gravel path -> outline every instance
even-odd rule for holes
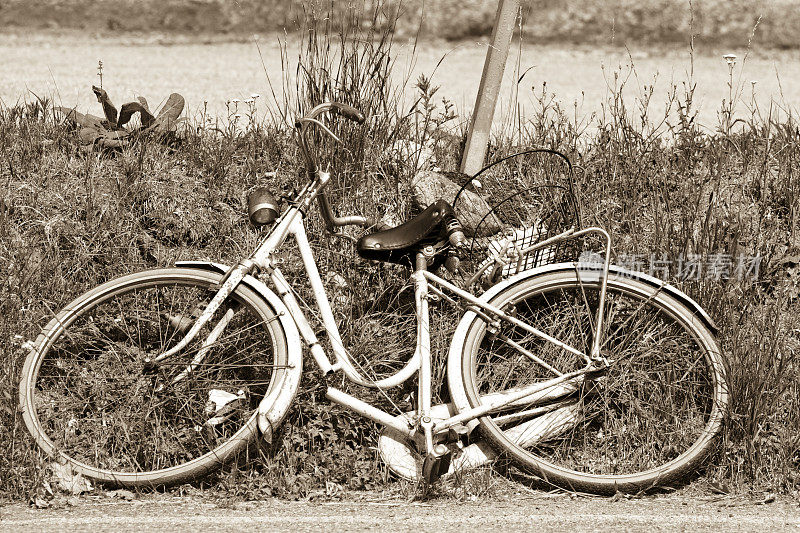
[[[524,530],[541,532],[564,531],[800,531],[800,506],[794,501],[782,500],[761,504],[743,498],[662,496],[627,500],[576,497],[544,494],[540,495],[521,495],[500,501],[486,500],[463,502],[447,499],[426,502],[386,501],[377,496],[361,496],[342,502],[289,502],[276,500],[233,503],[229,501],[208,502],[200,499],[165,496],[148,496],[129,501],[97,497],[76,499],[58,509],[35,509],[22,504],[11,504],[0,508],[0,531],[148,531],[152,530],[239,531],[246,529],[290,531],[297,533],[308,531],[362,531],[371,530],[394,531],[467,531]]]

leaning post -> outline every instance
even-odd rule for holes
[[[461,163],[461,172],[472,175],[482,168],[486,155],[492,122],[516,21],[520,0],[499,0],[495,21],[490,43],[488,47],[485,62],[463,156]]]

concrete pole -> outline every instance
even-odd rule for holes
[[[485,160],[493,117],[500,89],[504,71],[515,26],[520,0],[499,0],[493,32],[487,53],[464,153],[461,164],[461,172],[472,175],[482,168]]]

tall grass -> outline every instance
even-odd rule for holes
[[[800,460],[800,441],[797,437],[800,403],[796,397],[798,375],[798,253],[800,249],[796,224],[800,198],[798,191],[798,123],[789,106],[778,104],[762,113],[751,109],[749,115],[730,120],[731,102],[723,103],[716,134],[703,133],[691,115],[693,93],[690,79],[683,89],[675,87],[664,111],[653,114],[652,93],[645,87],[634,102],[624,100],[619,83],[610,92],[595,133],[582,128],[563,111],[540,99],[541,111],[517,133],[529,143],[539,143],[574,154],[581,168],[579,188],[584,220],[604,226],[613,235],[617,262],[637,257],[637,266],[677,285],[702,304],[718,323],[720,340],[726,358],[731,407],[719,454],[710,460],[706,476],[742,490],[755,487],[784,491],[795,487]],[[700,256],[703,270],[699,275],[678,272],[676,262]],[[714,258],[733,258],[732,269],[712,272]],[[741,274],[733,271],[742,258],[748,266]]]
[[[350,10],[334,12],[335,19],[306,10],[303,52],[297,63],[285,57],[286,73],[275,89],[297,95],[273,120],[237,128],[191,129],[176,150],[137,142],[113,158],[76,149],[71,134],[53,119],[47,101],[0,109],[0,433],[0,495],[23,498],[41,482],[44,463],[25,431],[17,410],[16,388],[26,351],[23,346],[55,312],[76,295],[108,279],[127,272],[193,258],[233,262],[250,251],[260,234],[245,221],[245,192],[259,183],[285,195],[305,180],[287,121],[328,98],[344,101],[367,111],[369,122],[361,128],[342,120],[331,123],[344,144],[322,144],[321,150],[335,172],[331,195],[339,213],[403,220],[415,212],[408,193],[413,164],[392,156],[394,143],[402,138],[435,145],[440,161],[458,162],[460,145],[447,128],[452,110],[437,107],[434,88],[424,79],[417,81],[420,98],[412,108],[400,98],[409,80],[391,83],[393,31],[397,13],[378,4],[365,21]],[[798,394],[798,295],[800,291],[798,226],[800,125],[792,113],[753,112],[731,127],[707,134],[692,121],[692,91],[676,88],[668,103],[673,113],[653,115],[653,95],[644,90],[636,101],[626,101],[617,85],[596,124],[579,123],[545,93],[538,92],[540,106],[530,119],[520,117],[493,142],[494,157],[522,146],[543,145],[569,153],[577,163],[579,199],[585,222],[606,227],[614,237],[616,256],[637,255],[675,258],[715,254],[762,256],[759,276],[685,278],[671,271],[666,277],[698,300],[717,321],[728,365],[731,411],[718,454],[710,460],[704,479],[730,484],[734,490],[763,489],[786,491],[796,486],[800,456],[800,398]],[[304,389],[268,453],[231,467],[212,481],[238,494],[303,497],[331,483],[356,488],[384,486],[388,478],[376,459],[373,427],[318,399],[315,373],[306,372]],[[309,232],[344,335],[359,360],[378,360],[389,367],[409,356],[414,335],[406,270],[357,260],[351,239],[326,235],[317,216],[309,216]],[[447,334],[457,317],[435,308],[432,314],[444,333],[433,340],[440,361],[446,352]],[[287,260],[281,266],[304,300],[311,298],[299,264]],[[393,396],[372,398],[390,409],[408,410],[405,391]]]

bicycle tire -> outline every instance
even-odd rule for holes
[[[548,483],[572,491],[610,494],[622,492],[634,493],[673,484],[698,468],[721,428],[727,406],[727,395],[721,351],[712,333],[699,317],[668,292],[631,277],[609,274],[607,290],[603,353],[613,361],[606,374],[553,397],[551,410],[537,416],[524,401],[480,419],[480,430],[497,452]],[[484,320],[472,312],[466,314],[454,337],[451,355],[460,357],[449,366],[451,388],[461,386],[471,408],[481,404],[481,396],[552,378],[556,375],[508,345],[503,336],[513,339],[563,373],[582,368],[585,360],[507,323],[493,333]],[[587,277],[573,269],[522,277],[489,299],[489,303],[509,312],[549,334],[588,353],[599,288],[598,274]]]
[[[215,293],[221,273],[183,268],[144,271],[112,280],[75,299],[53,318],[40,334],[24,364],[19,392],[23,418],[39,447],[56,460],[69,462],[75,470],[95,481],[126,487],[161,486],[190,481],[214,470],[246,449],[257,433],[258,403],[284,384],[290,348],[285,329],[275,310],[259,293],[240,283],[223,308],[235,310],[232,320],[198,365],[181,380],[171,383],[197,352],[200,340],[195,340],[184,351],[147,371],[143,358],[157,355],[180,340],[190,320]],[[224,399],[219,403],[211,402],[211,392]],[[216,323],[220,310],[210,322]]]

